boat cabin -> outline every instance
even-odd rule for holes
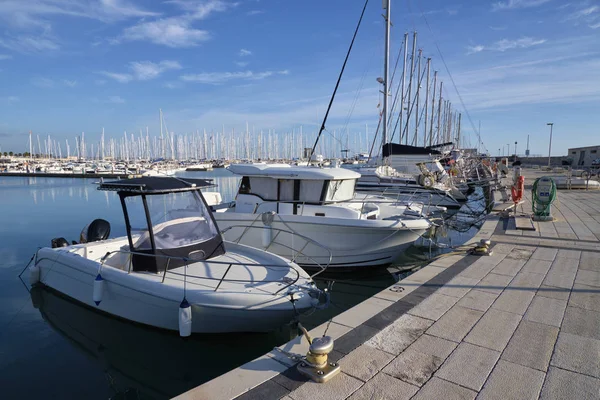
[[[116,191],[119,196],[124,215],[133,271],[161,272],[166,270],[183,266],[188,261],[202,261],[225,253],[221,235],[200,190],[214,184],[198,179],[185,179],[166,177],[144,177],[133,179],[105,182],[99,184],[98,190]]]
[[[341,168],[294,167],[283,164],[239,164],[228,167],[231,172],[242,176],[236,199],[236,212],[258,213],[268,211],[275,211],[279,213],[297,214],[305,206],[320,206],[353,200],[355,192],[355,183],[361,175],[353,171]]]

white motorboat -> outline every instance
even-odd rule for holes
[[[355,184],[361,174],[341,168],[295,167],[279,164],[239,164],[228,167],[230,171],[243,176],[235,201],[215,207],[214,217],[225,237],[229,240],[265,249],[284,257],[296,257],[295,249],[300,248],[307,256],[299,256],[294,259],[305,268],[313,268],[327,264],[331,267],[367,267],[388,265],[398,259],[407,248],[431,226],[430,222],[421,216],[415,217],[406,216],[407,205],[382,200],[376,196],[363,196],[355,199]],[[329,249],[330,255],[321,247],[315,246],[314,241]]]
[[[252,331],[261,332],[275,329],[297,317],[301,313],[312,310],[319,305],[320,292],[306,273],[294,263],[274,254],[240,244],[223,241],[212,215],[199,189],[211,185],[206,181],[194,179],[143,177],[134,179],[100,183],[99,190],[117,191],[122,205],[127,233],[126,237],[108,239],[111,225],[105,220],[96,220],[82,231],[82,243],[69,245],[64,238],[53,239],[52,248],[42,248],[36,253],[34,265],[30,268],[31,283],[39,282],[85,304],[95,306],[98,310],[133,321],[161,328],[179,331],[184,337],[193,332],[221,332]]]

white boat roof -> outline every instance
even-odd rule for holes
[[[356,179],[360,178],[360,174],[351,170],[343,168],[323,168],[308,166],[291,166],[287,164],[232,164],[227,168],[233,173],[244,176],[261,176],[274,178],[293,179],[320,180],[333,180]]]

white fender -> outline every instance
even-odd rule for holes
[[[264,226],[262,230],[262,245],[265,249],[266,248],[271,244],[272,240],[272,227],[270,226]]]
[[[29,272],[30,284],[33,285],[39,282],[40,280],[40,270],[39,265],[35,264],[29,267]]]
[[[94,303],[98,306],[102,300],[103,296],[104,284],[104,280],[101,275],[100,272],[96,277],[93,284],[93,299]]]
[[[180,305],[179,310],[179,332],[181,337],[187,337],[191,335],[192,329],[192,310],[190,305],[186,299],[184,298]]]

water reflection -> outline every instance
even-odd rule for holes
[[[97,363],[105,375],[110,387],[112,398],[120,398],[129,393],[136,393],[135,398],[145,398],[152,399],[169,398],[186,391],[204,381],[228,371],[235,365],[239,365],[270,350],[273,342],[289,341],[289,332],[282,331],[270,334],[243,334],[195,335],[185,340],[172,332],[151,328],[106,315],[72,300],[50,289],[39,286],[32,288],[31,295],[32,304],[55,331]]]

